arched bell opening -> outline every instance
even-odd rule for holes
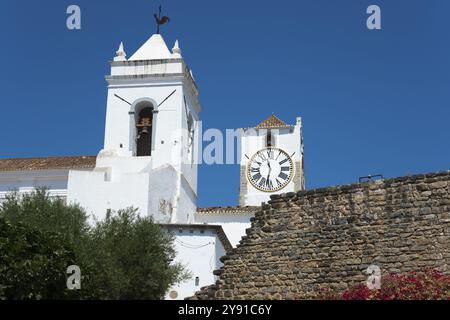
[[[153,106],[149,103],[145,103],[140,105],[138,111],[136,119],[136,155],[139,157],[147,156],[151,156],[152,146],[152,140],[153,118]]]

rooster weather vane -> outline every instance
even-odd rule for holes
[[[167,16],[165,16],[161,17],[161,12],[162,8],[163,7],[159,6],[159,15],[155,14],[154,15],[157,25],[157,34],[160,34],[160,26],[169,22],[170,20],[171,19]]]

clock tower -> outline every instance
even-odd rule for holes
[[[240,129],[241,164],[240,175],[240,206],[259,206],[263,202],[270,200],[270,195],[275,194],[300,191],[305,189],[304,168],[304,160],[302,126],[301,118],[297,118],[295,125],[288,125],[274,115],[272,115],[255,127],[251,128]]]

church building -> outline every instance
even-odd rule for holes
[[[203,109],[199,99],[199,89],[183,56],[177,40],[170,51],[162,36],[158,33],[153,35],[128,59],[122,43],[111,63],[111,72],[106,77],[108,92],[106,106],[104,148],[95,156],[0,159],[0,203],[11,189],[26,193],[37,187],[48,187],[51,196],[64,198],[69,203],[79,204],[90,215],[102,219],[110,212],[132,207],[137,208],[140,215],[153,217],[154,221],[176,235],[177,260],[186,265],[192,274],[192,278],[171,288],[167,294],[167,300],[183,299],[192,295],[202,287],[215,283],[217,278],[212,272],[221,267],[220,257],[237,245],[251,224],[250,220],[263,202],[270,200],[270,195],[305,190],[302,126],[301,118],[297,118],[292,124],[287,124],[274,115],[251,127],[239,129],[240,149],[240,194],[236,196],[239,205],[226,207],[197,208],[198,171],[197,150],[201,143],[199,130],[202,112],[208,112],[208,108]]]

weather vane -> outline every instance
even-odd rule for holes
[[[157,25],[157,34],[160,34],[160,26],[169,22],[170,20],[171,19],[167,16],[165,16],[161,17],[161,12],[162,8],[163,7],[159,6],[159,15],[155,14],[154,15]]]

